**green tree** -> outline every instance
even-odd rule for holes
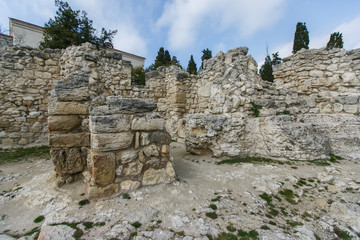
[[[190,74],[197,74],[197,67],[195,62],[193,58],[193,55],[191,55],[188,65],[187,70]]]
[[[282,60],[281,59],[278,52],[277,52],[273,54],[272,55],[272,60],[268,53],[267,55],[264,63],[261,67],[259,71],[262,79],[266,81],[273,82],[274,78],[273,73],[273,69],[272,67],[277,64],[281,63]]]
[[[145,72],[142,66],[137,66],[139,67],[132,68],[131,75],[131,81],[132,85],[145,85]]]
[[[176,56],[173,56],[171,61],[171,65],[175,65],[181,68],[182,70],[182,67],[179,60],[178,60]]]
[[[156,70],[159,67],[164,65],[164,61],[165,53],[163,46],[162,48],[161,46],[158,52],[158,54],[155,60],[154,67]]]
[[[335,32],[331,34],[329,41],[327,44],[326,49],[341,48],[343,48],[343,44],[344,44],[343,42],[342,33],[338,32]]]
[[[309,49],[309,33],[306,27],[306,23],[304,22],[305,23],[298,22],[296,26],[296,29],[294,38],[293,49],[292,53],[294,54],[298,51],[302,49],[302,48]]]
[[[164,65],[167,66],[171,64],[171,58],[170,54],[168,50],[165,50],[163,62]]]
[[[201,58],[202,62],[201,68],[203,68],[203,64],[204,60],[206,60],[212,58],[212,51],[207,48],[208,49],[203,49],[202,52],[203,54]]]
[[[95,35],[96,29],[92,26],[93,22],[92,20],[88,19],[87,14],[84,10],[80,16],[80,10],[73,10],[68,3],[59,0],[55,0],[55,6],[59,7],[56,12],[56,16],[48,21],[45,25],[44,30],[44,39],[40,45],[43,48],[60,48],[62,49],[72,45],[79,45],[85,42],[89,42],[104,47],[106,43],[112,43],[112,40],[117,31],[105,30],[103,27],[100,36]]]

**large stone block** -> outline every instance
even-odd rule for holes
[[[177,92],[173,94],[172,94],[169,99],[171,99],[169,100],[173,103],[186,103],[186,93],[181,92]]]
[[[64,134],[60,134],[50,133],[49,136],[49,145],[52,147],[81,147],[86,147],[90,146],[90,134],[88,133],[80,133]]]
[[[109,96],[111,97],[107,97],[107,103],[109,106],[110,110],[114,113],[125,113],[129,114],[134,113],[138,113],[151,112],[156,109],[157,105],[153,100],[143,99],[135,99],[123,98],[116,96]]]
[[[115,155],[112,153],[108,153],[104,154],[100,153],[92,153],[91,159],[92,163],[92,175],[96,184],[98,184],[102,186],[105,186],[113,182],[115,178]]]
[[[132,144],[134,136],[135,135],[130,132],[123,132],[119,133],[97,134],[91,134],[91,145],[94,150],[103,151],[110,151],[119,150],[127,148]]]
[[[165,125],[164,119],[160,118],[151,118],[142,117],[138,118],[134,118],[132,124],[131,129],[135,131],[140,131],[138,130],[147,131],[163,130],[164,128],[164,123]]]
[[[143,164],[137,161],[136,162],[132,162],[126,165],[128,166],[124,167],[123,172],[122,170],[123,175],[128,176],[136,177],[137,176],[141,173],[143,166]]]
[[[49,116],[48,119],[48,129],[51,131],[69,131],[81,124],[82,120],[77,116],[69,115],[71,116],[68,115],[64,116]]]
[[[91,198],[95,198],[107,196],[115,193],[119,191],[119,185],[114,183],[113,183],[104,187],[96,186],[90,186],[90,184],[87,184],[87,190],[86,190],[88,198],[93,199]]]
[[[61,176],[77,173],[82,171],[83,170],[86,163],[86,154],[83,154],[79,148],[71,148],[69,149],[52,149],[50,152],[51,158],[54,164],[54,169],[57,174]]]
[[[163,183],[166,181],[166,177],[167,177],[166,171],[164,168],[160,169],[156,169],[150,168],[144,172],[142,183],[144,185],[153,185],[161,183]]]
[[[112,133],[129,131],[130,129],[130,116],[126,115],[111,115],[107,116],[91,116],[90,119],[90,129],[92,133]]]
[[[55,85],[54,96],[56,98],[60,101],[78,101],[87,100],[89,97],[89,91],[88,86],[89,80],[87,76],[84,76],[74,75],[70,77],[69,81],[66,82],[60,81]]]
[[[50,115],[84,115],[88,114],[88,105],[83,103],[71,102],[50,102],[48,107],[48,111]]]
[[[132,191],[138,189],[140,187],[141,183],[137,181],[126,180],[126,181],[121,182],[120,187],[121,190],[124,191]]]

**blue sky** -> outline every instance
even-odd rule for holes
[[[310,48],[319,48],[325,46],[332,32],[339,31],[343,33],[345,49],[360,48],[360,0],[213,0],[71,0],[67,1],[74,10],[83,10],[88,13],[88,17],[94,21],[94,26],[98,29],[104,28],[119,31],[113,40],[115,48],[145,57],[147,66],[154,62],[158,50],[161,46],[169,50],[171,55],[177,57],[185,68],[192,54],[199,67],[201,63],[202,50],[208,48],[213,51],[213,56],[220,51],[226,51],[235,47],[242,46],[249,46],[249,52],[260,65],[264,61],[267,44],[270,53],[279,52],[281,58],[291,55],[295,27],[297,22],[305,22],[310,34]],[[0,0],[0,24],[3,29],[8,29],[8,16],[18,19],[42,26],[56,14],[56,8],[53,0]]]

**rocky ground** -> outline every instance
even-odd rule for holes
[[[54,186],[52,163],[47,159],[35,159],[0,166],[0,239],[35,239],[38,235],[40,239],[210,239],[360,239],[360,164],[346,160],[339,160],[335,162],[291,162],[243,163],[216,165],[216,160],[209,157],[187,155],[182,144],[172,143],[172,150],[178,180],[170,184],[144,188],[127,194],[121,194],[105,199],[86,201],[84,194],[84,184],[80,181],[58,188]]]

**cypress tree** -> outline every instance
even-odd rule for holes
[[[164,49],[163,47],[159,47],[161,48],[159,49],[157,57],[156,57],[154,65],[155,69],[157,69],[159,67],[164,65],[164,60],[165,54]]]
[[[262,79],[266,81],[273,82],[274,79],[272,67],[272,61],[270,56],[268,54],[265,59],[265,61],[263,65],[262,65],[260,70],[259,71]]]
[[[309,49],[309,33],[306,27],[306,23],[304,22],[305,23],[298,22],[296,26],[296,29],[294,38],[293,49],[292,53],[294,54],[298,51],[302,49],[302,48]]]
[[[343,48],[343,44],[344,44],[343,42],[342,33],[338,32],[335,32],[331,34],[329,41],[327,44],[326,49],[341,48]]]
[[[193,55],[191,55],[188,65],[187,70],[190,74],[197,74],[197,67],[195,62],[193,58]]]
[[[163,63],[166,67],[167,66],[171,64],[171,58],[170,54],[168,50],[165,50],[163,61]]]

